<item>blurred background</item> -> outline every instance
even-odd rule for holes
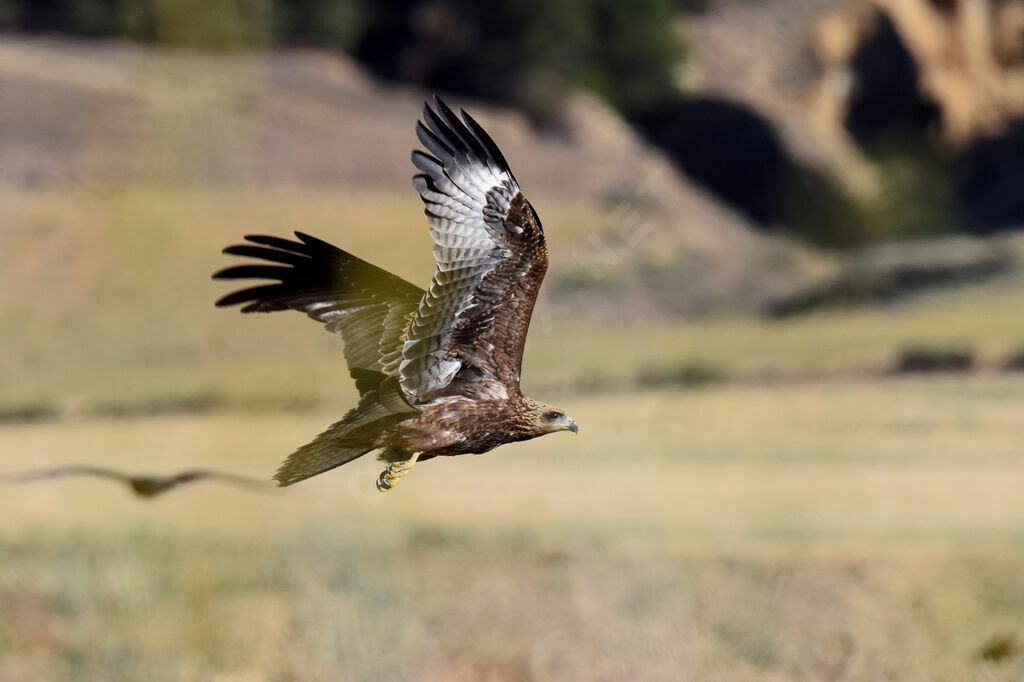
[[[337,339],[297,313],[248,317],[212,304],[232,288],[209,277],[230,261],[218,251],[248,234],[312,233],[423,286],[434,268],[421,203],[410,184],[415,119],[433,91],[473,113],[500,145],[544,223],[553,259],[527,344],[524,390],[563,407],[582,425],[578,438],[559,435],[419,467],[389,496],[373,489],[381,465],[368,457],[273,496],[200,484],[145,503],[103,480],[70,480],[0,489],[0,681],[73,680],[1024,680],[1024,3],[1020,0],[378,0],[0,0],[0,474],[71,462],[158,473],[203,466],[268,478],[282,458],[342,415],[356,400]]]

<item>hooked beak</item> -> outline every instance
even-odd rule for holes
[[[575,434],[578,434],[578,430],[579,428],[577,422],[571,420],[568,426],[567,429]]]

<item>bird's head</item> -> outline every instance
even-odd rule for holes
[[[578,434],[578,424],[561,409],[552,405],[532,399],[526,399],[530,410],[530,416],[540,434],[554,433],[560,431],[570,431]]]

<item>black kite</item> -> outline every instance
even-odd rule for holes
[[[382,492],[390,489],[416,462],[440,456],[484,453],[498,446],[558,431],[577,431],[577,424],[559,408],[525,397],[520,390],[521,361],[532,312],[549,260],[540,220],[519,187],[503,155],[487,133],[464,110],[459,118],[437,97],[433,108],[426,106],[416,134],[427,151],[413,151],[412,162],[421,172],[412,180],[425,205],[437,267],[426,291],[323,241],[297,231],[298,242],[270,236],[247,236],[248,244],[227,247],[225,253],[270,262],[233,266],[215,274],[218,279],[260,278],[273,281],[226,295],[216,305],[245,304],[241,312],[300,310],[343,337],[346,361],[360,394],[360,402],[345,417],[287,458],[274,476],[281,486],[291,485],[377,450],[387,465],[376,485]]]

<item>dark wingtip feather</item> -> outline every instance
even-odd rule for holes
[[[428,106],[424,106],[424,119],[423,120],[427,129],[431,131],[437,138],[444,142],[446,148],[450,150],[450,155],[469,153],[470,149],[457,133],[449,124],[442,115],[444,110],[439,107],[437,112]]]
[[[486,162],[488,155],[488,151],[475,137],[466,126],[464,122],[457,116],[451,108],[446,105],[443,101],[439,101],[439,112],[452,132],[459,140],[467,150],[479,157],[479,159]]]
[[[343,255],[348,258],[348,254],[344,254],[341,250],[327,242],[311,235],[300,231],[295,231],[294,234],[306,247],[312,247],[339,256]],[[313,251],[309,249],[304,249],[310,255],[314,255]]]
[[[451,108],[439,97],[435,96],[435,102],[438,113],[450,122],[454,120],[457,124],[458,120]]]
[[[250,289],[237,291],[222,297],[215,302],[215,307],[228,307],[242,303],[251,299]]]
[[[486,150],[489,157],[493,159],[499,166],[503,170],[509,174],[509,176],[515,179],[507,162],[500,149],[491,137],[475,119],[463,109],[460,109],[460,113],[467,127],[480,143]]]
[[[442,166],[448,167],[456,155],[463,154],[475,157],[492,168],[506,173],[515,181],[514,177],[507,161],[495,142],[479,123],[463,109],[459,108],[459,116],[454,112],[440,96],[434,94],[432,108],[429,101],[424,103],[422,120],[417,122],[416,134],[423,146],[442,162]]]
[[[222,297],[215,302],[215,307],[226,307],[246,303],[250,304],[241,309],[242,313],[255,312],[266,312],[287,309],[287,304],[276,303],[274,299],[282,293],[281,284],[268,284],[248,288],[236,291]]]
[[[287,251],[261,246],[247,244],[229,247],[223,251],[226,254],[244,257],[256,258],[275,263],[279,263],[294,266],[298,266],[309,260],[309,256],[293,251]]]
[[[286,267],[278,265],[256,264],[244,264],[229,267],[221,270],[214,274],[214,279],[261,279],[282,280],[295,270],[290,267]]]
[[[231,295],[222,297],[215,302],[215,307],[227,307],[235,304],[236,302],[231,300]]]
[[[428,175],[440,174],[444,172],[445,165],[443,161],[421,150],[414,150],[410,157],[412,164],[419,170]]]
[[[287,251],[296,252],[296,249],[301,247],[301,244],[283,238],[266,235],[246,235],[245,239],[251,242]]]
[[[426,149],[439,158],[449,158],[453,156],[454,152],[448,144],[443,141],[440,137],[431,130],[421,121],[417,121],[416,130],[416,136]]]

